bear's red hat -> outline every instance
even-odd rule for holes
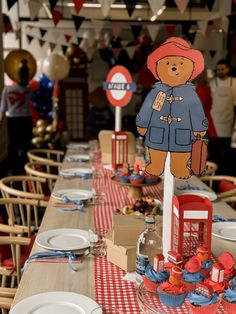
[[[159,47],[151,53],[148,57],[147,62],[147,66],[157,80],[159,80],[158,73],[157,75],[156,68],[157,62],[162,59],[168,56],[181,56],[189,59],[193,61],[194,65],[194,69],[190,78],[190,81],[197,77],[203,70],[204,68],[204,59],[202,54],[199,50],[192,49],[188,42],[181,38],[173,37],[167,40]]]

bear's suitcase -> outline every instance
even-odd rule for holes
[[[198,139],[192,141],[191,163],[191,175],[203,176],[206,172],[206,168],[207,152],[208,139],[202,138],[196,138]]]

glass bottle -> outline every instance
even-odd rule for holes
[[[146,268],[149,263],[153,265],[154,256],[159,253],[162,253],[162,238],[161,231],[156,224],[154,215],[149,215],[145,217],[145,229],[140,235],[138,239],[137,245],[136,256],[136,284],[139,285],[142,281],[142,277],[145,273]]]

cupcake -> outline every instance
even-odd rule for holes
[[[159,177],[146,173],[144,175],[144,183],[148,184],[157,182],[158,178]]]
[[[134,168],[134,170],[132,174],[130,175],[129,179],[132,184],[141,184],[143,182],[144,178],[143,174],[141,172],[140,174],[139,165],[136,165]]]
[[[147,291],[157,293],[157,289],[160,284],[161,283],[169,279],[169,272],[165,270],[159,271],[154,270],[154,268],[150,265],[152,264],[148,264],[145,270],[145,276],[143,276],[143,279],[144,285]]]
[[[228,284],[225,280],[224,282],[224,268],[222,264],[218,263],[214,263],[212,267],[211,275],[210,277],[205,279],[204,282],[204,283],[213,288],[213,291],[219,294],[220,293],[225,289]]]
[[[229,314],[235,314],[236,312],[236,285],[232,285],[234,286],[229,286],[224,292],[222,295],[222,300],[221,300],[224,310]],[[236,278],[235,276],[234,278]]]
[[[158,294],[163,305],[165,305],[171,307],[178,307],[182,305],[187,295],[187,292],[185,287],[183,286],[182,281],[182,269],[178,267],[173,267],[171,270],[170,276],[168,281],[164,281],[163,283],[159,285],[158,290]]]
[[[195,314],[216,314],[218,308],[220,304],[220,300],[218,294],[213,291],[212,287],[204,283],[201,282],[196,284],[196,289],[188,294],[187,299],[190,309],[190,313]]]
[[[129,178],[130,174],[129,166],[128,164],[124,164],[121,172],[119,175],[119,181],[122,183],[127,183],[129,182]]]
[[[204,280],[205,278],[205,277],[201,272],[201,262],[197,256],[194,256],[186,263],[184,267],[183,278],[183,283],[188,291],[191,291],[195,289],[197,283],[198,283]]]
[[[235,273],[234,265],[236,264],[235,261],[234,256],[229,252],[224,252],[218,257],[218,261],[223,265],[224,269],[224,280],[227,281],[228,281],[234,277]]]
[[[209,255],[207,247],[201,246],[197,248],[197,256],[201,262],[201,270],[200,270],[202,274],[206,277],[208,276],[212,268],[213,262],[209,259]]]

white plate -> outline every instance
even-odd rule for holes
[[[92,175],[93,171],[91,168],[70,168],[68,169],[64,169],[60,171],[60,175],[65,176],[70,176],[68,177],[74,176],[78,176],[82,175],[80,176],[87,175]]]
[[[80,250],[86,248],[90,246],[88,231],[79,229],[68,229],[64,228],[62,229],[56,229],[48,230],[37,235],[36,238],[36,243],[40,246],[47,249],[52,250],[69,251],[76,250]]]
[[[65,197],[72,201],[87,200],[92,199],[94,195],[92,191],[88,190],[74,189],[63,189],[59,190],[53,191],[51,195],[55,198],[60,200],[64,200],[65,198]]]
[[[99,306],[94,300],[86,296],[79,294],[71,292],[56,291],[54,292],[49,292],[37,294],[24,299],[15,305],[12,309],[9,314],[86,314],[90,313]],[[102,309],[100,313],[102,314]]]
[[[217,194],[212,191],[207,190],[203,188],[199,187],[199,189],[182,189],[182,186],[180,185],[176,187],[175,188],[175,194],[178,195],[188,194],[197,195],[202,197],[206,197],[213,201],[217,199]]]
[[[236,222],[218,222],[212,224],[212,234],[217,237],[228,240],[235,241],[236,241]]]
[[[83,155],[79,154],[77,155],[70,155],[66,157],[66,161],[75,162],[84,161],[88,161],[90,160],[90,156],[88,155]]]
[[[81,149],[79,148],[84,149],[89,149],[90,147],[88,143],[69,143],[67,146],[67,148],[72,149]]]

